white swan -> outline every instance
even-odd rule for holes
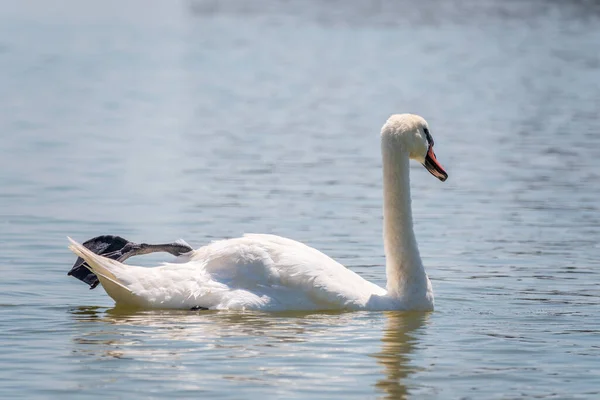
[[[120,305],[147,308],[178,309],[223,309],[276,311],[281,310],[432,310],[434,305],[433,291],[421,261],[413,229],[409,181],[409,158],[420,162],[435,176],[444,182],[448,176],[436,159],[427,122],[420,116],[408,114],[390,116],[381,131],[384,189],[384,240],[386,259],[387,289],[377,286],[315,249],[293,240],[273,235],[253,234],[233,239],[218,241],[179,256],[175,263],[169,263],[153,268],[130,266],[98,255],[71,239],[70,249],[88,263],[92,272],[96,274],[107,293]]]

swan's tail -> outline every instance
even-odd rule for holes
[[[69,237],[68,238],[70,242],[69,249],[86,261],[93,273],[97,275],[103,287],[109,296],[113,298],[117,304],[140,306],[140,298],[133,293],[118,277],[119,273],[128,268],[127,266],[119,262],[96,254]]]

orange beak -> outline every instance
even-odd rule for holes
[[[448,178],[448,175],[442,166],[437,159],[433,150],[433,146],[430,144],[425,160],[423,164],[428,171],[434,176],[443,182]]]

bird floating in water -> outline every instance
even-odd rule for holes
[[[443,182],[449,177],[437,159],[433,150],[434,143],[427,122],[418,115],[402,114],[391,116],[381,128],[381,144],[383,163],[383,185],[384,241],[387,282],[386,289],[374,284],[317,250],[294,240],[267,234],[248,234],[238,238],[217,241],[195,250],[182,241],[163,245],[135,244],[117,236],[101,236],[90,240],[82,245],[71,239],[70,249],[79,257],[69,274],[95,287],[98,280],[117,305],[150,309],[196,309],[277,311],[290,310],[433,310],[434,298],[431,284],[422,263],[413,229],[409,179],[409,160],[413,159],[423,164],[427,170]],[[151,268],[126,265],[121,262],[134,255],[151,253],[157,251],[165,251],[177,256],[174,262]]]

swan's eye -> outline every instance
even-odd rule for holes
[[[433,146],[434,144],[433,138],[432,137],[428,129],[429,128],[423,128],[426,138],[430,146]]]

